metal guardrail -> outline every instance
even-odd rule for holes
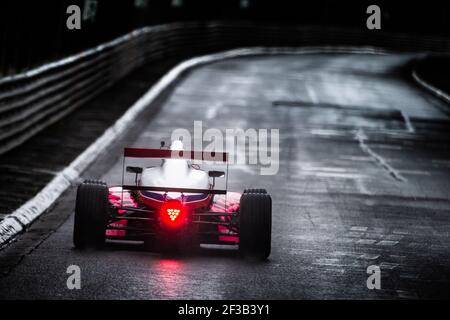
[[[402,34],[385,34],[381,32],[360,31],[340,28],[320,28],[304,26],[281,25],[264,25],[247,22],[184,22],[143,28],[132,32],[117,39],[84,52],[30,71],[25,73],[0,79],[0,155],[19,145],[46,127],[56,122],[112,85],[127,74],[142,65],[169,56],[182,56],[186,57],[239,47],[262,46],[297,46],[334,45],[373,46],[402,51],[450,52],[450,40],[443,38],[418,38]]]

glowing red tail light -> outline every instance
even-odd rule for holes
[[[166,226],[171,227],[176,227],[180,225],[183,221],[183,213],[184,209],[183,206],[179,201],[175,200],[169,200],[162,205],[160,211],[161,216],[161,220]]]
[[[172,208],[168,208],[167,207],[166,212],[168,215],[171,221],[175,221],[176,217],[177,218],[181,211],[180,209]]]

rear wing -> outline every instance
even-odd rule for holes
[[[224,152],[208,152],[202,151],[180,150],[156,149],[134,148],[124,148],[124,157],[135,158],[149,158],[172,159],[180,159],[205,161],[222,162],[228,162],[228,153]]]
[[[224,194],[226,195],[228,182],[228,152],[209,152],[203,151],[181,150],[155,149],[137,148],[124,148],[124,155],[122,177],[122,190],[139,191],[150,191],[169,192],[192,193]],[[163,187],[128,185],[124,185],[125,163],[125,158],[148,158],[153,159],[157,158],[162,159],[180,159],[226,163],[226,182],[224,190],[216,189],[199,189],[185,188]]]

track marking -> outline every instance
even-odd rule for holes
[[[368,139],[362,129],[358,129],[355,133],[355,138],[359,143],[360,148],[366,153],[368,154],[379,164],[386,170],[387,170],[392,177],[397,180],[403,182],[407,181],[404,177],[399,174],[399,172],[389,165],[385,160],[385,159],[373,151],[365,142]]]
[[[208,109],[205,115],[206,119],[210,120],[216,117],[218,113],[222,106],[222,105],[218,103],[216,104],[215,104]]]
[[[403,118],[408,132],[411,133],[415,133],[415,129],[407,113],[403,111],[400,111],[401,114]]]
[[[318,103],[317,94],[316,96],[315,91],[310,87],[312,86],[306,85],[306,88],[308,95],[309,96],[311,100],[314,105],[318,104]]]

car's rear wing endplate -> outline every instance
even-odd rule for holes
[[[226,190],[216,189],[200,189],[186,188],[164,187],[144,186],[128,185],[124,185],[122,186],[123,190],[138,191],[149,191],[170,192],[191,193],[198,193],[219,194],[226,194],[227,192]]]
[[[124,148],[124,157],[135,158],[149,158],[172,159],[186,159],[203,161],[226,162],[228,161],[228,152],[209,152],[203,151],[181,150],[156,149],[136,148]]]

